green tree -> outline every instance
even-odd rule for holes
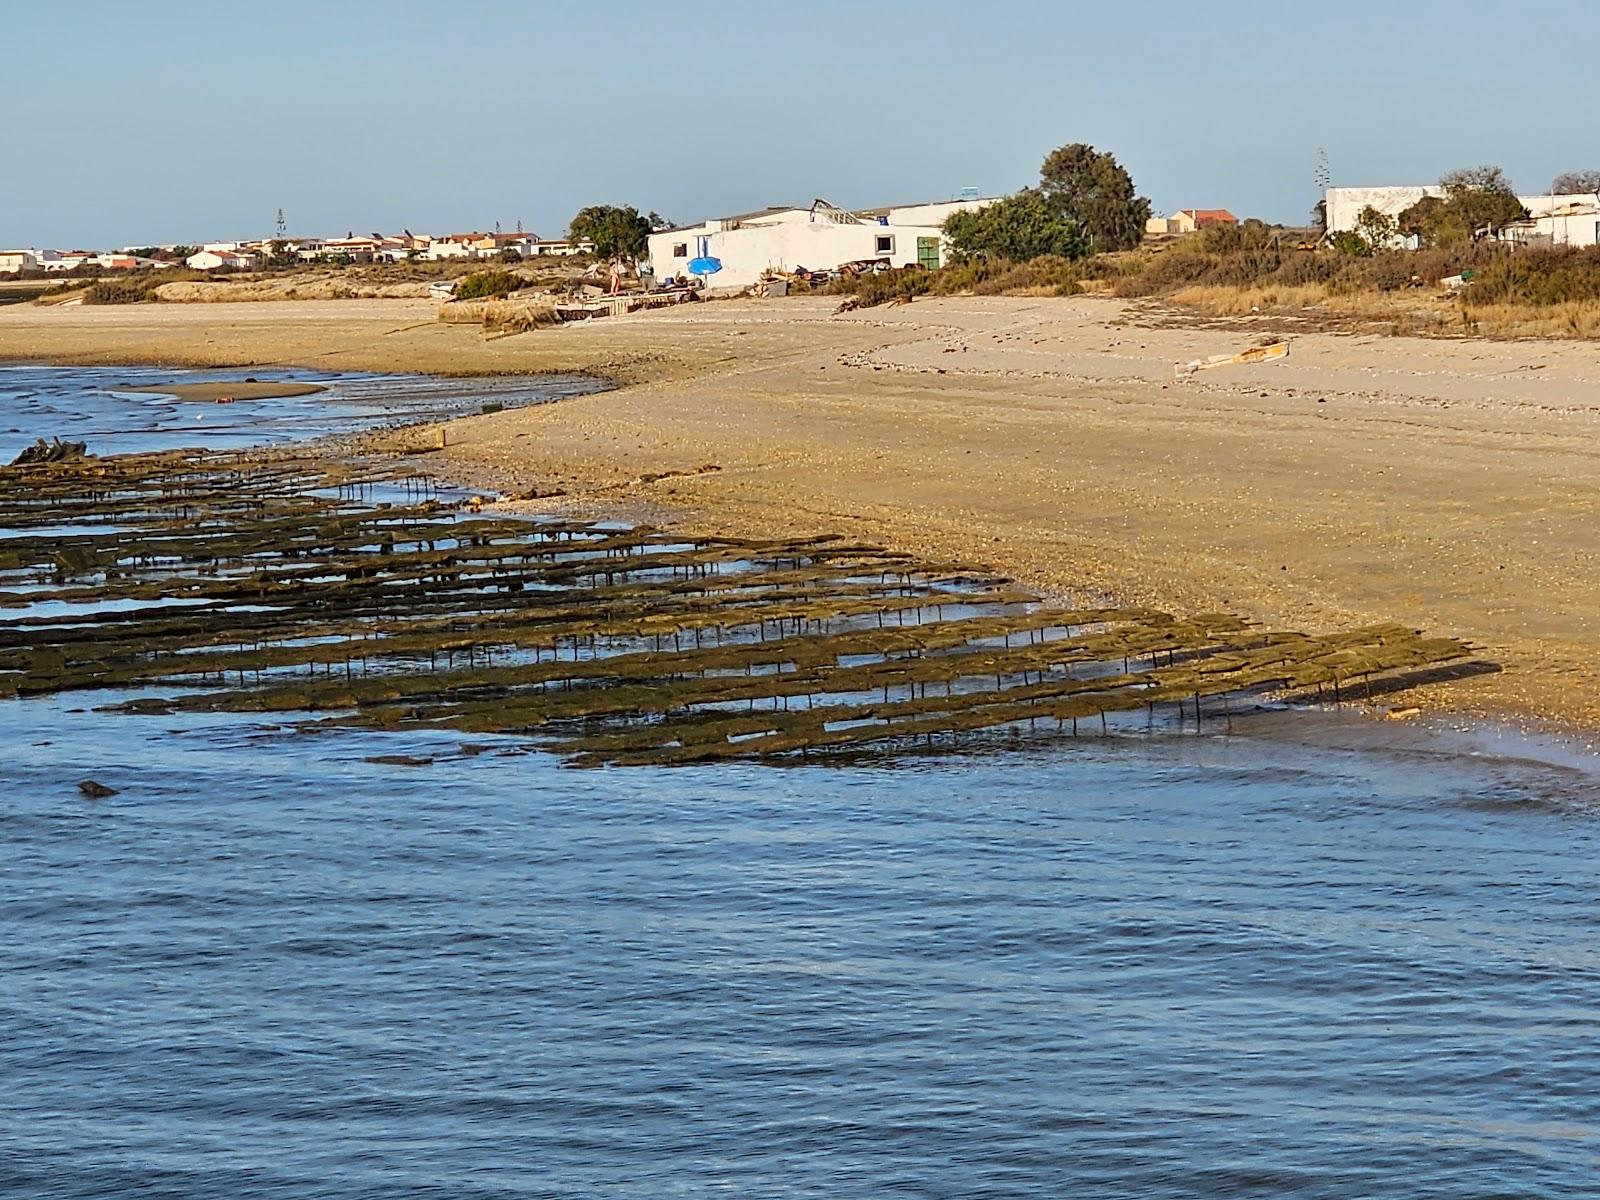
[[[265,249],[264,265],[270,268],[282,269],[299,265],[299,258],[297,253],[291,249],[285,240],[275,238],[267,242]]]
[[[460,300],[491,298],[504,298],[521,288],[526,287],[529,281],[521,276],[504,270],[491,268],[468,274],[458,281],[453,293],[453,299]]]
[[[1527,215],[1510,182],[1498,166],[1479,166],[1452,171],[1440,179],[1444,197],[1425,197],[1400,214],[1399,225],[1403,232],[1419,234],[1425,244],[1436,246],[1456,245],[1470,240],[1483,230],[1500,228]]]
[[[1455,228],[1464,230],[1468,239],[1484,228],[1498,228],[1510,222],[1522,219],[1527,215],[1510,182],[1500,167],[1488,165],[1461,169],[1448,173],[1439,181],[1446,194],[1443,212]]]
[[[1358,233],[1353,230],[1341,230],[1331,235],[1330,244],[1337,253],[1354,257],[1367,257],[1371,255],[1372,249],[1368,242]]]
[[[1076,230],[1094,252],[1129,249],[1139,244],[1152,211],[1148,200],[1137,195],[1131,176],[1109,152],[1098,152],[1091,146],[1075,142],[1052,151],[1042,163],[1039,194]]]
[[[991,203],[979,209],[955,212],[942,226],[954,262],[968,262],[978,259],[1001,259],[1021,263],[1043,255],[1055,255],[1069,260],[1084,257],[1089,251],[1088,243],[1076,227],[1038,189],[1026,189],[1016,194]]]
[[[1392,248],[1398,232],[1398,223],[1396,218],[1380,211],[1371,205],[1367,205],[1359,213],[1356,220],[1355,232],[1366,244],[1371,252],[1375,252]]]
[[[1425,196],[1398,214],[1397,227],[1402,234],[1419,236],[1425,243],[1434,241],[1433,234],[1440,221],[1440,211],[1445,207],[1445,200],[1436,196]]]
[[[604,258],[618,257],[637,260],[645,254],[648,237],[652,231],[649,220],[631,206],[596,205],[583,208],[574,217],[569,226],[569,238],[574,241],[593,241],[597,255]]]

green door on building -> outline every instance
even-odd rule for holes
[[[921,267],[931,270],[937,270],[940,266],[940,239],[936,237],[917,237],[917,261]]]

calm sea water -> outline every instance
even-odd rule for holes
[[[502,737],[455,756],[459,742],[353,731],[307,739],[234,716],[108,717],[72,697],[0,705],[0,1189],[5,1197],[670,1197],[677,1196],[1492,1197],[1593,1195],[1600,1171],[1600,785],[1581,760],[1540,764],[1506,755],[1506,745],[1406,731],[1379,739],[1358,721],[1312,714],[1216,733],[984,743],[962,757],[876,756],[804,765],[575,772]],[[367,762],[395,753],[445,756],[424,769]],[[88,776],[121,790],[91,803],[74,786]]]
[[[189,373],[168,368],[0,366],[0,462],[8,462],[38,436],[87,442],[93,453],[121,453],[200,445],[222,449],[313,438],[363,427],[479,411],[486,402],[509,407],[595,391],[599,384],[581,376],[469,380],[257,368]],[[242,381],[247,379],[322,384],[328,391],[310,396],[217,403],[180,400],[168,395],[120,390],[183,381]]]

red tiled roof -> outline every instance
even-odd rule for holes
[[[1237,223],[1237,219],[1232,213],[1225,209],[1196,209],[1187,211],[1197,223],[1208,222]]]

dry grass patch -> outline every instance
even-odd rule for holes
[[[516,333],[560,324],[553,300],[542,298],[458,301],[445,304],[439,309],[438,320],[447,324],[478,324],[488,333]]]
[[[1170,298],[1177,303],[1217,316],[1242,316],[1258,312],[1300,310],[1321,306],[1329,302],[1327,287],[1319,284],[1302,285],[1260,285],[1236,287],[1212,285],[1196,285],[1178,290]]]
[[[1465,330],[1485,336],[1507,338],[1586,339],[1600,337],[1600,301],[1580,300],[1547,306],[1508,304],[1475,305],[1463,304],[1459,315]]]
[[[426,298],[429,285],[425,282],[363,282],[325,273],[257,277],[163,282],[153,290],[162,302],[183,303],[256,302],[286,300],[407,299]]]

